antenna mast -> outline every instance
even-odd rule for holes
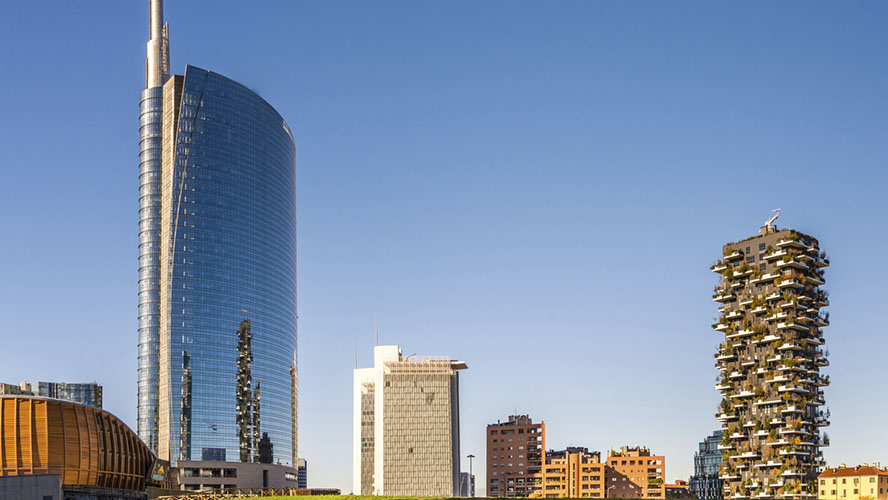
[[[162,87],[169,77],[169,58],[168,25],[163,23],[163,0],[150,0],[150,23],[149,40],[147,44],[146,73],[146,88]]]

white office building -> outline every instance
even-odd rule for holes
[[[355,494],[398,496],[457,496],[460,478],[458,370],[467,368],[467,363],[440,357],[403,356],[399,346],[376,346],[374,350],[374,367],[354,370],[354,445],[353,490]]]

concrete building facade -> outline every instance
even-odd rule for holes
[[[829,424],[823,392],[830,379],[819,372],[827,364],[822,327],[828,326],[829,318],[821,309],[829,305],[822,271],[830,263],[814,237],[792,230],[778,230],[774,224],[776,216],[763,226],[757,236],[723,246],[723,256],[711,269],[721,276],[712,298],[719,304],[720,319],[712,327],[725,338],[714,357],[720,375],[716,386],[723,398],[716,416],[725,432],[719,448],[724,453],[721,473],[725,498],[813,498],[818,494],[813,484],[823,464],[822,446],[828,446],[828,438],[819,431]]]
[[[486,445],[487,497],[527,497],[540,490],[539,478],[535,477],[541,470],[545,453],[545,422],[534,423],[529,415],[510,415],[505,423],[501,421],[488,425],[486,431]]]
[[[468,368],[464,362],[437,357],[403,356],[399,346],[375,346],[374,351],[374,367],[356,369],[354,375],[354,428],[353,483],[354,493],[395,496],[455,496],[459,490],[460,456],[459,449],[459,370]]]

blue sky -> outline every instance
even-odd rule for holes
[[[374,313],[379,311],[380,342],[401,344],[406,352],[466,359],[470,369],[462,374],[462,453],[484,456],[483,426],[516,411],[547,421],[549,447],[580,445],[604,451],[625,444],[642,444],[667,457],[667,480],[688,478],[696,444],[716,427],[713,354],[720,336],[709,328],[718,306],[709,299],[717,277],[708,270],[724,243],[753,235],[776,207],[784,209],[778,224],[814,234],[830,256],[831,326],[826,330],[832,384],[825,393],[833,415],[828,463],[888,462],[884,376],[886,279],[886,133],[888,129],[888,5],[876,2],[749,2],[731,5],[707,2],[168,2],[173,71],[182,74],[186,63],[217,71],[255,89],[286,117],[297,143],[299,242],[300,451],[310,462],[310,485],[351,489],[351,371],[356,336],[361,366],[370,365]],[[16,2],[4,6],[0,133],[0,315],[3,319],[0,380],[97,380],[105,386],[106,409],[135,424],[138,97],[143,85],[148,1]]]

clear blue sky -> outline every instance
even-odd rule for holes
[[[547,421],[549,447],[579,445],[602,450],[639,443],[667,456],[668,480],[688,477],[696,444],[716,427],[713,354],[720,336],[709,328],[718,306],[709,299],[717,277],[708,270],[724,242],[749,237],[778,206],[785,225],[816,235],[833,260],[827,274],[832,324],[826,331],[833,383],[825,393],[833,414],[828,462],[888,461],[888,400],[885,387],[887,247],[888,6],[880,2],[484,2],[240,2],[167,0],[173,71],[181,74],[186,63],[217,71],[256,89],[286,117],[297,142],[299,234],[300,453],[310,461],[310,485],[350,489],[353,344],[359,337],[361,366],[370,364],[374,312],[379,311],[381,342],[401,344],[407,354],[448,355],[468,361],[462,380],[462,452],[484,457],[483,426],[516,411]],[[0,56],[0,235],[0,380],[97,380],[105,386],[105,407],[134,425],[136,399],[138,98],[143,85],[148,1],[5,2]]]

